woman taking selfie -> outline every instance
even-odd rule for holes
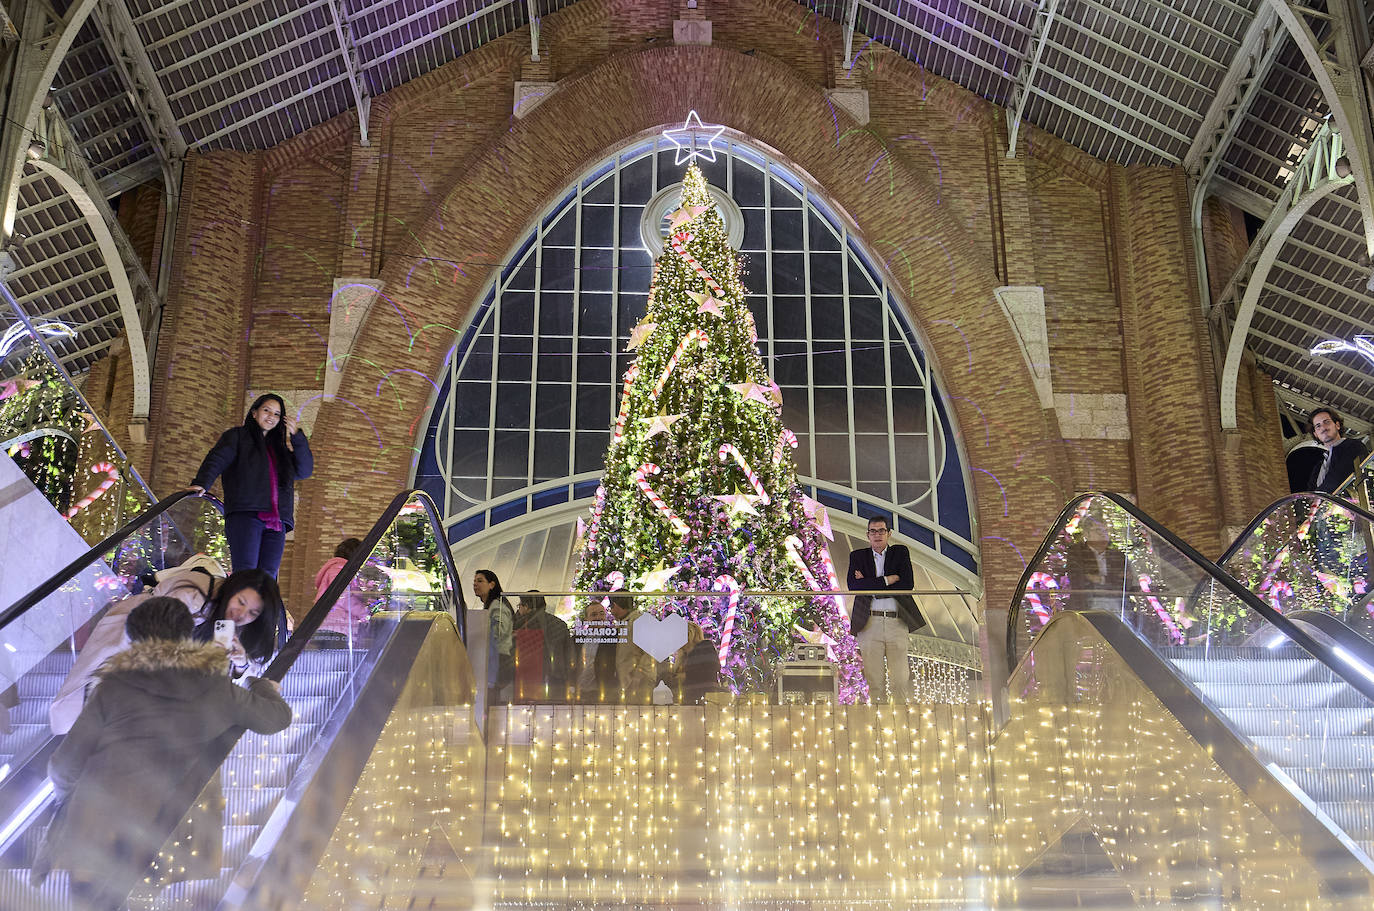
[[[225,527],[233,570],[262,569],[275,578],[280,566],[286,534],[294,525],[294,482],[309,477],[313,470],[313,457],[305,434],[297,428],[295,419],[286,414],[282,397],[266,393],[255,400],[242,425],[225,431],[205,458],[189,490],[203,494],[222,475],[224,491]]]

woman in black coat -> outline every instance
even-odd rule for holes
[[[275,394],[264,394],[255,400],[242,425],[225,431],[202,463],[189,490],[203,493],[222,475],[224,488],[225,524],[233,571],[260,568],[275,578],[280,566],[286,534],[294,525],[294,482],[311,476],[314,460],[305,434],[297,428],[295,420],[286,413],[283,399]]]
[[[125,624],[132,646],[109,660],[99,672],[101,680],[73,727],[50,760],[49,771],[61,807],[43,840],[30,877],[37,884],[53,869],[70,870],[75,906],[94,911],[119,908],[175,828],[181,851],[194,851],[196,856],[167,857],[159,867],[167,881],[218,874],[223,818],[216,778],[206,793],[200,791],[205,778],[190,774],[204,753],[228,732],[241,727],[267,735],[287,728],[293,713],[272,681],[256,678],[247,689],[234,685],[227,673],[228,656],[220,645],[191,641],[193,621],[182,601],[155,596],[133,608]]]

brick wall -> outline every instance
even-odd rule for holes
[[[157,364],[154,478],[160,490],[185,482],[219,429],[241,420],[244,387],[312,388],[323,359],[333,278],[368,276],[386,284],[343,371],[339,399],[322,405],[312,440],[319,460],[316,478],[301,485],[298,527],[282,578],[299,611],[315,568],[344,533],[360,533],[406,480],[431,386],[404,367],[434,376],[477,295],[534,217],[591,163],[633,138],[679,122],[689,108],[770,148],[826,189],[904,295],[952,400],[973,478],[990,608],[1001,609],[1051,517],[1075,489],[1124,489],[1198,542],[1217,539],[1220,489],[1215,458],[1175,447],[1202,434],[1208,408],[1187,223],[1183,180],[1173,170],[1108,166],[1031,127],[1023,128],[1018,159],[1005,159],[1005,125],[996,107],[876,45],[867,47],[853,78],[870,91],[872,122],[862,128],[826,100],[840,34],[833,24],[782,0],[709,5],[716,43],[710,47],[671,46],[676,4],[585,0],[542,20],[556,91],[522,120],[511,117],[513,86],[528,55],[528,33],[509,35],[374,101],[370,148],[358,148],[354,115],[340,117],[267,153],[196,156],[188,168],[172,301]],[[1130,439],[1064,439],[1054,410],[1042,409],[1012,331],[992,292],[1003,284],[1044,285],[1055,393],[1126,397]]]

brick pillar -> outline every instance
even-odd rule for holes
[[[152,451],[149,482],[160,497],[190,482],[201,460],[223,429],[241,423],[248,362],[247,338],[255,279],[253,270],[260,239],[257,231],[260,185],[260,155],[217,151],[212,158],[192,153],[186,163],[168,303],[161,328],[152,389],[153,403],[149,438]]]
[[[1143,508],[1189,543],[1207,552],[1220,540],[1223,521],[1217,457],[1220,443],[1214,404],[1206,390],[1214,386],[1209,357],[1202,356],[1208,342],[1198,309],[1184,178],[1178,170],[1138,167],[1113,171],[1111,190],[1124,335],[1130,358],[1128,374],[1138,495]]]

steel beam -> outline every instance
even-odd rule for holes
[[[364,80],[364,76],[347,11],[340,0],[329,0],[329,8],[339,46],[339,52],[347,73],[357,112],[360,135],[360,144],[365,147],[369,145],[368,133],[371,97]],[[537,42],[537,26],[532,16],[532,27]],[[534,59],[538,59],[537,44]]]
[[[1268,0],[1300,49],[1328,105],[1342,139],[1359,199],[1368,254],[1374,255],[1374,140],[1368,97],[1360,63],[1370,43],[1363,3],[1358,0],[1327,0],[1327,10],[1314,10],[1292,0]],[[1313,27],[1314,23],[1325,33],[1325,38],[1318,39]]]
[[[168,99],[157,77],[155,69],[138,33],[125,0],[98,0],[94,22],[120,73],[123,81],[135,99],[134,107],[145,130],[155,145],[163,164],[183,158],[187,150],[187,144],[177,124]]]
[[[121,254],[105,218],[107,210],[101,197],[98,203],[73,176],[51,162],[37,159],[32,165],[58,183],[71,197],[86,218],[100,246],[108,267],[108,272],[117,294],[130,356],[130,363],[133,373],[133,416],[134,423],[148,419],[150,404],[150,371],[143,328],[143,322],[129,277],[122,266]]]
[[[1056,17],[1059,0],[1040,0],[1033,15],[1031,36],[1029,36],[1028,53],[1022,60],[1012,86],[1008,111],[1008,158],[1014,158],[1018,133],[1047,42],[1049,33]]]
[[[1228,304],[1239,301],[1228,344],[1220,382],[1221,427],[1233,431],[1236,427],[1236,395],[1238,374],[1251,324],[1268,275],[1287,237],[1316,202],[1353,181],[1353,175],[1339,176],[1336,164],[1345,152],[1340,134],[1334,131],[1329,121],[1324,123],[1301,160],[1295,167],[1293,176],[1252,243],[1246,255],[1218,302],[1218,308],[1224,313]]]
[[[27,0],[21,27],[21,40],[17,43],[14,76],[6,110],[7,128],[0,132],[0,243],[7,242],[13,234],[20,182],[31,141],[40,135],[44,104],[60,66],[81,27],[95,8],[97,0],[75,0],[62,17],[41,0]]]
[[[854,63],[853,42],[859,5],[859,0],[846,0],[845,4],[843,24],[844,52],[844,67],[846,71],[851,70]]]

